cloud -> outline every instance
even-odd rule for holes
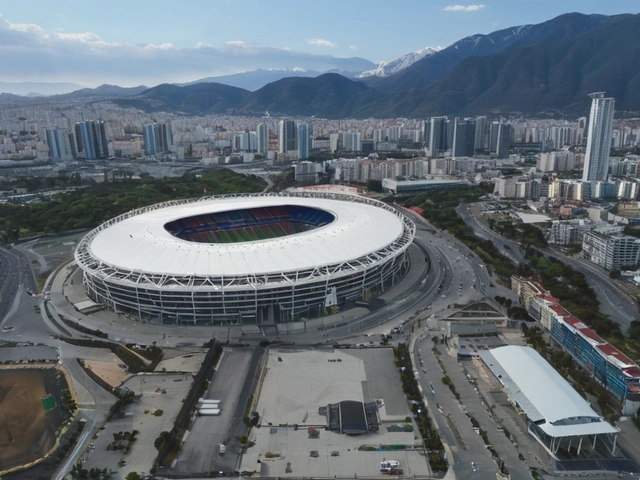
[[[351,45],[350,44],[349,49],[353,51],[357,51],[358,49],[359,48],[355,45]]]
[[[148,50],[150,49],[167,50],[175,50],[176,48],[173,44],[169,43],[165,43],[161,44],[149,44],[142,47]]]
[[[314,54],[290,49],[250,44],[240,40],[234,40],[218,45],[200,43],[187,47],[170,44],[127,44],[111,43],[90,32],[62,32],[46,31],[34,24],[13,24],[0,14],[0,61],[2,82],[72,82],[88,86],[95,86],[108,83],[130,86],[143,84],[149,86],[165,83],[193,81],[200,78],[230,74],[258,69],[292,69],[296,67],[306,70],[325,71],[333,69],[360,71],[372,69],[376,66],[367,60],[359,58],[339,58],[325,54]],[[322,46],[335,45],[331,42],[315,39]]]
[[[487,7],[483,4],[460,5],[450,5],[446,6],[443,10],[449,12],[474,12]]]
[[[338,45],[328,40],[322,39],[307,39],[306,42],[310,45],[324,47],[336,48]]]
[[[225,45],[237,47],[248,47],[249,45],[245,42],[241,40],[236,40],[234,41],[229,41],[225,42]]]

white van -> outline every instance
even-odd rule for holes
[[[226,446],[224,444],[220,444],[219,447],[219,452],[221,455],[225,453],[226,451]]]

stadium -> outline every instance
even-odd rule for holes
[[[132,211],[106,222],[87,234],[78,245],[74,258],[83,272],[83,284],[89,298],[111,310],[128,314],[139,320],[162,324],[209,325],[254,323],[263,324],[303,320],[323,315],[356,301],[371,299],[397,284],[409,268],[408,248],[415,235],[415,225],[399,211],[379,201],[362,197],[332,193],[293,192],[295,193],[233,195],[167,202]]]

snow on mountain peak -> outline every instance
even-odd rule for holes
[[[406,68],[425,57],[433,54],[442,49],[442,47],[438,47],[434,48],[430,47],[426,47],[415,52],[409,53],[389,62],[381,61],[378,66],[374,69],[362,72],[356,78],[363,78],[371,76],[386,77],[398,72]]]

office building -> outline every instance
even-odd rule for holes
[[[476,118],[475,125],[474,152],[475,153],[481,153],[488,149],[487,130],[487,117],[481,116]]]
[[[566,149],[560,151],[544,152],[539,154],[538,169],[543,172],[556,172],[569,171],[575,169],[576,154]]]
[[[309,125],[302,123],[297,125],[297,141],[298,159],[305,159],[309,157]]]
[[[268,155],[269,143],[269,130],[267,124],[263,123],[257,124],[257,133],[256,131],[257,139],[257,153],[264,155]]]
[[[610,97],[606,97],[604,92],[591,93],[592,102],[589,120],[587,145],[583,173],[583,181],[607,181],[609,161],[609,155],[611,144],[615,99]]]
[[[341,143],[341,135],[338,133],[333,133],[329,135],[330,145],[330,151],[333,153],[340,149]]]
[[[356,152],[362,151],[362,147],[361,134],[360,132],[345,132],[343,135],[343,141],[345,150]]]
[[[307,161],[296,162],[294,167],[295,175],[295,182],[298,184],[302,184],[309,185],[318,183],[320,176],[324,171],[324,167],[322,163],[318,163]]]
[[[75,130],[78,156],[90,159],[107,158],[109,154],[108,151],[108,142],[106,136],[104,121],[86,121],[75,123]]]
[[[511,135],[511,126],[500,122],[494,122],[491,124],[490,137],[490,154],[500,159],[505,159],[509,157],[509,152],[511,141],[510,139]]]
[[[292,120],[281,120],[278,124],[279,154],[284,154],[296,150],[296,123]]]
[[[384,190],[395,195],[410,194],[415,194],[437,190],[454,189],[464,187],[470,187],[473,185],[467,180],[453,180],[449,179],[437,180],[422,180],[400,181],[386,178],[382,180],[382,186]]]
[[[143,127],[143,137],[145,152],[148,155],[154,155],[171,152],[173,146],[173,138],[170,124],[154,124],[145,124]]]
[[[236,134],[235,141],[234,150],[237,151],[252,152],[257,150],[257,136],[255,132],[246,131],[241,133]]]
[[[429,139],[427,147],[428,155],[432,157],[444,156],[445,152],[447,149],[447,117],[432,117],[431,120],[429,135]]]
[[[615,270],[624,267],[635,267],[638,263],[640,251],[640,244],[638,238],[630,236],[618,234],[610,235],[600,229],[596,229],[584,234],[582,246],[582,252],[583,258],[587,259],[596,264],[601,266],[607,270]]]
[[[474,122],[469,120],[460,120],[456,117],[453,122],[453,135],[451,157],[471,157],[474,153],[476,126]]]
[[[75,157],[76,155],[75,141],[73,135],[70,130],[48,129],[47,128],[46,133],[47,142],[51,158],[59,160],[69,160]]]

